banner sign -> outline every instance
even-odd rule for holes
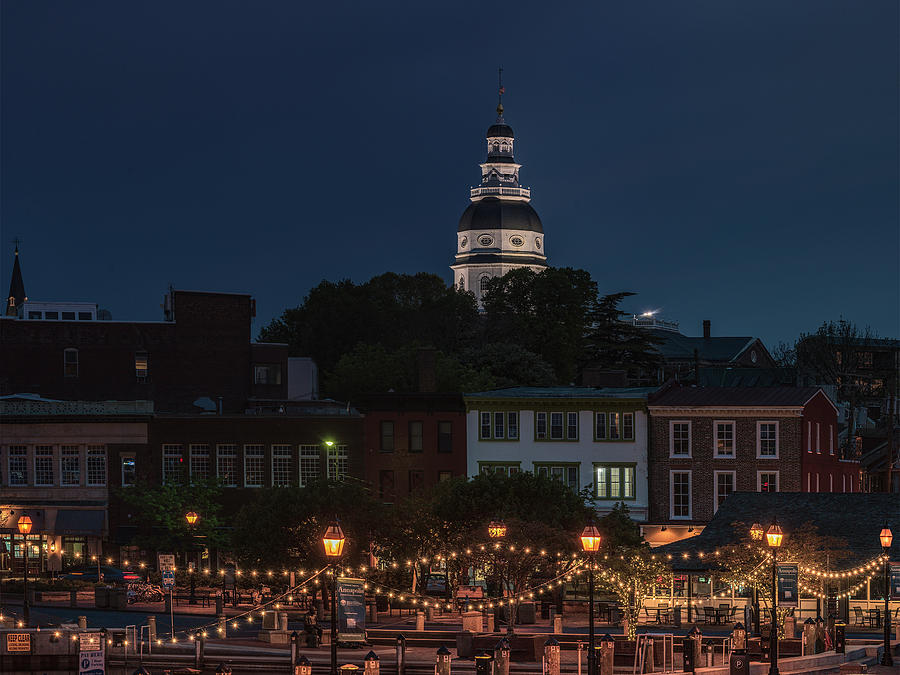
[[[30,653],[31,649],[31,637],[30,633],[7,633],[7,652],[12,653]]]
[[[365,642],[365,621],[366,611],[364,585],[364,579],[337,577],[337,587],[338,639],[346,642],[355,641]]]
[[[778,606],[787,607],[798,607],[799,593],[799,565],[796,563],[778,563],[777,570]]]
[[[891,562],[889,567],[890,577],[890,582],[891,600],[900,600],[900,562]]]

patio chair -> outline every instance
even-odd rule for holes
[[[714,608],[710,607],[703,607],[704,613],[703,622],[706,624],[712,624],[716,623],[716,613]]]
[[[853,625],[862,626],[868,623],[865,617],[861,608],[857,606],[852,608],[854,613],[854,621]]]

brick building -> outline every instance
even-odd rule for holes
[[[656,543],[674,540],[699,529],[710,520],[729,494],[736,491],[808,492],[858,492],[859,471],[857,462],[843,459],[837,449],[837,410],[821,389],[813,388],[778,387],[764,388],[671,387],[652,397],[648,405],[651,418],[649,452],[650,474],[650,526],[645,527],[645,534]]]
[[[365,477],[385,502],[393,502],[421,490],[429,490],[440,481],[466,474],[466,424],[465,409],[461,393],[388,393],[366,396],[358,404],[364,412]]]

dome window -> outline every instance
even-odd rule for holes
[[[482,276],[480,279],[480,291],[483,296],[487,291],[488,283],[491,277],[487,276]]]
[[[483,235],[479,237],[479,244],[484,247],[490,247],[493,243],[493,238],[489,235]]]
[[[522,247],[525,243],[523,238],[519,235],[515,235],[510,238],[510,242],[512,246],[517,247]]]

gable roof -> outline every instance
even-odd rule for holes
[[[464,399],[586,399],[609,398],[646,398],[660,387],[586,387],[560,386],[558,387],[512,387],[488,391],[464,394]]]
[[[670,407],[717,406],[742,407],[804,406],[822,389],[814,387],[683,387],[671,387],[650,399],[650,406],[657,407],[672,406]]]
[[[709,362],[732,362],[739,358],[752,344],[758,342],[758,338],[750,336],[742,337],[689,337],[677,332],[660,329],[649,329],[654,336],[660,339],[661,343],[656,346],[657,351],[667,360],[692,360],[694,356],[694,350],[697,350],[699,360]]]
[[[677,570],[705,570],[714,565],[714,559],[693,555],[698,552],[711,553],[718,549],[724,549],[742,540],[744,533],[735,530],[734,523],[742,523],[748,529],[755,521],[767,527],[775,515],[787,538],[793,530],[807,523],[815,525],[820,534],[832,536],[845,540],[850,558],[841,563],[842,568],[872,558],[882,552],[878,536],[884,521],[889,522],[896,533],[891,551],[895,559],[900,553],[900,495],[887,493],[839,493],[735,492],[728,496],[704,530],[697,536],[671,543],[654,549],[657,554],[672,554],[672,567]],[[691,554],[687,559],[682,558],[683,553]]]
[[[703,387],[760,387],[793,386],[797,379],[796,369],[790,368],[773,368],[726,366],[701,366],[699,370],[699,385]]]

